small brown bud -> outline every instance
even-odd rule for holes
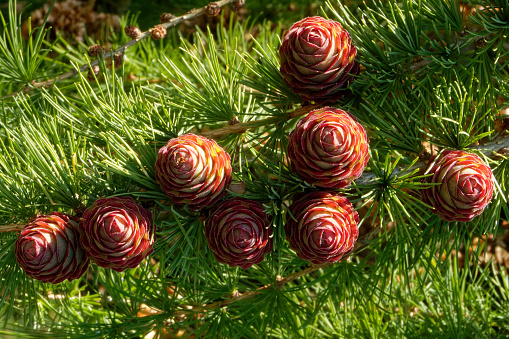
[[[152,29],[151,33],[152,39],[157,40],[163,39],[165,37],[166,33],[166,29],[161,25],[157,25]]]
[[[232,3],[232,9],[234,12],[238,12],[239,11],[243,8],[245,4],[245,0],[237,0]]]
[[[93,65],[91,69],[90,68],[87,77],[87,79],[91,82],[95,82],[96,78],[98,75],[100,71],[100,67],[97,65]]]
[[[141,34],[141,30],[138,27],[129,25],[130,26],[126,26],[124,30],[126,35],[132,39],[137,39],[139,38]]]
[[[431,157],[432,156],[430,152],[425,148],[424,148],[420,151],[419,156],[419,160],[424,161],[428,161]]]
[[[175,15],[174,15],[170,13],[162,13],[160,17],[160,22],[162,23],[166,23],[170,22],[174,17],[175,19]]]
[[[482,49],[483,48],[487,45],[487,41],[482,37],[476,40],[476,46],[478,49]]]
[[[467,34],[467,26],[463,26],[462,30],[458,35],[461,37],[465,37]]]
[[[496,152],[501,155],[504,156],[509,156],[509,148],[507,147],[503,148],[502,148],[497,151]]]
[[[213,2],[211,2],[205,7],[205,11],[207,15],[207,16],[211,17],[219,15],[221,9],[219,5],[217,3]]]
[[[114,63],[114,67],[117,68],[121,67],[122,66],[124,54],[122,53],[118,53],[113,56]]]
[[[233,125],[238,124],[240,122],[236,116],[234,116],[234,118],[229,121],[228,124],[232,126]]]
[[[96,44],[91,46],[90,45],[88,52],[90,56],[96,56],[101,54],[102,52],[103,54],[103,49],[100,45]]]

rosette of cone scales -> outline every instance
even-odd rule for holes
[[[492,198],[493,192],[493,175],[491,169],[486,165],[482,161],[477,155],[459,150],[445,150],[439,156],[435,156],[430,159],[426,172],[433,175],[421,179],[421,182],[434,184],[425,189],[421,190],[421,196],[423,201],[427,204],[433,207],[432,212],[447,221],[455,221],[466,222],[471,220],[481,214]]]
[[[349,113],[336,108],[326,107],[311,112],[305,117],[300,120],[294,130],[290,133],[288,145],[288,156],[290,160],[291,169],[307,182],[320,187],[336,189],[346,187],[354,180],[360,177],[369,159],[369,142],[366,131],[362,125]]]
[[[111,197],[96,200],[92,206],[86,209],[80,221],[79,229],[81,236],[81,242],[91,261],[102,267],[112,269],[119,272],[136,267],[153,251],[153,244],[155,240],[155,225],[152,219],[152,213],[129,197]]]
[[[225,263],[231,266],[238,266],[245,269],[259,263],[263,260],[265,255],[271,251],[273,242],[272,235],[272,227],[268,217],[265,213],[261,204],[253,200],[237,198],[226,200],[215,206],[205,224],[205,234],[209,248],[213,251],[216,258],[219,262]]]
[[[191,209],[198,210],[211,206],[218,202],[225,193],[227,188],[231,181],[231,171],[230,156],[214,140],[191,134],[187,134],[176,138],[172,139],[163,147],[159,150],[157,160],[155,165],[156,179],[164,193],[171,198],[174,204],[181,205],[187,204]]]
[[[349,34],[338,22],[320,17],[308,17],[296,23],[284,34],[282,44],[279,50],[280,58],[280,71],[289,87],[304,100],[320,103],[333,102],[350,93],[346,88],[354,79],[361,69],[355,59],[357,53]]]
[[[315,264],[330,262],[336,262],[351,252],[358,237],[358,227],[359,217],[348,199],[335,193],[319,191],[309,193],[295,200],[290,207],[291,217],[289,214],[284,230],[291,247],[301,259],[307,260]]]
[[[80,235],[78,229],[78,222],[67,215],[56,212],[50,214],[38,216],[23,229],[15,244],[15,253],[18,264],[28,276],[43,282],[56,284],[66,280],[71,281],[82,276],[88,267],[89,263],[86,253],[80,242]]]

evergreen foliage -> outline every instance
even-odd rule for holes
[[[286,150],[289,134],[301,116],[319,106],[305,104],[289,89],[279,71],[278,49],[283,28],[292,24],[239,22],[235,15],[215,29],[199,30],[190,38],[170,29],[165,40],[144,39],[125,50],[124,61],[119,69],[100,59],[101,73],[90,83],[86,71],[48,86],[33,86],[91,62],[85,46],[58,39],[52,44],[44,40],[46,32],[33,27],[26,42],[20,34],[20,20],[12,0],[0,40],[1,107],[0,132],[0,304],[1,336],[36,338],[142,338],[153,332],[163,338],[174,336],[211,338],[437,338],[509,337],[509,276],[506,267],[493,260],[480,265],[487,252],[487,238],[507,232],[501,225],[509,219],[509,151],[509,136],[501,125],[500,109],[509,107],[509,0],[405,0],[346,5],[340,1],[330,0],[319,14],[339,22],[350,34],[358,50],[361,72],[351,86],[353,94],[334,105],[355,115],[369,133],[371,158],[363,176],[348,188],[336,190],[350,199],[361,217],[360,236],[351,258],[332,265],[311,266],[290,249],[283,230],[294,195],[316,189],[297,177],[288,167]],[[92,265],[81,279],[54,285],[41,283],[26,276],[16,263],[14,245],[19,229],[36,215],[57,211],[78,216],[99,197],[130,196],[153,211],[157,231],[153,254],[138,267],[120,273]],[[245,270],[218,263],[206,242],[203,223],[207,213],[172,205],[155,180],[154,166],[158,150],[172,138],[189,132],[214,138],[231,156],[234,182],[246,190],[228,192],[227,197],[240,196],[260,202],[272,220],[274,248],[261,263]],[[429,151],[446,148],[461,149],[478,154],[492,169],[496,178],[493,200],[479,217],[467,223],[447,222],[434,215],[418,196]],[[123,34],[111,34],[111,41],[93,42],[119,47],[131,40]],[[135,17],[126,17],[122,25],[135,24]]]

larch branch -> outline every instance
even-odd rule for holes
[[[242,133],[250,129],[253,129],[261,126],[265,126],[269,124],[273,124],[280,121],[281,117],[271,117],[266,119],[256,121],[252,121],[244,123],[238,123],[202,133],[200,133],[201,136],[213,139],[222,137],[223,136],[235,133]],[[321,108],[324,105],[318,104],[314,104],[301,107],[290,112],[286,114],[286,119],[290,120],[290,119],[304,115],[312,111],[313,110]]]
[[[335,263],[322,263],[324,264],[313,265],[279,280],[274,283],[266,285],[254,291],[250,291],[242,294],[237,294],[227,299],[200,306],[195,306],[193,310],[205,309],[209,310],[221,308],[242,300],[248,299],[257,296],[263,291],[274,287],[280,289],[285,285],[293,281],[320,269],[333,265]],[[359,251],[368,245],[376,236],[380,232],[381,228],[377,227],[364,236],[359,238],[354,247],[352,254]]]
[[[0,233],[5,232],[18,232],[22,230],[27,225],[25,224],[8,224],[10,225],[6,225],[0,226]]]
[[[85,64],[76,69],[63,74],[55,78],[40,82],[32,82],[32,84],[28,85],[23,89],[19,91],[11,93],[1,98],[2,100],[11,97],[15,96],[21,93],[26,93],[38,88],[49,87],[58,82],[69,78],[76,75],[80,72],[84,72],[91,67],[98,65],[100,60],[94,60],[89,64]],[[193,19],[205,13],[206,11],[206,6],[198,9],[194,9],[183,15],[172,19],[166,23],[161,24],[165,29],[173,27],[185,21]],[[154,28],[152,28],[140,34],[139,38],[131,40],[125,44],[110,52],[104,53],[103,58],[106,59],[118,54],[123,54],[125,50],[151,35],[151,33]],[[223,7],[237,0],[221,0],[216,2],[219,7]]]
[[[491,141],[487,142],[483,144],[470,147],[470,149],[478,151],[489,157],[497,156],[498,155],[509,154],[509,134],[500,136]],[[408,169],[404,168],[397,168],[393,171],[393,175],[400,175],[410,173],[415,170],[424,170],[429,162],[427,161],[420,161],[413,166]],[[371,172],[365,172],[362,176],[355,180],[355,185],[363,185],[367,184],[371,181],[376,178],[375,174]]]

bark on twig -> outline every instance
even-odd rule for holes
[[[218,138],[230,134],[238,133],[242,133],[248,130],[274,123],[280,120],[278,117],[272,117],[265,119],[256,121],[252,121],[244,123],[238,123],[233,125],[229,125],[221,128],[205,132],[200,134],[201,136],[213,139]],[[301,116],[307,114],[313,110],[321,108],[324,105],[318,104],[311,105],[307,105],[290,112],[286,115],[289,120],[293,118]]]
[[[23,230],[26,225],[27,224],[8,224],[10,225],[6,225],[0,226],[0,233],[5,232],[18,232],[22,230]]]

